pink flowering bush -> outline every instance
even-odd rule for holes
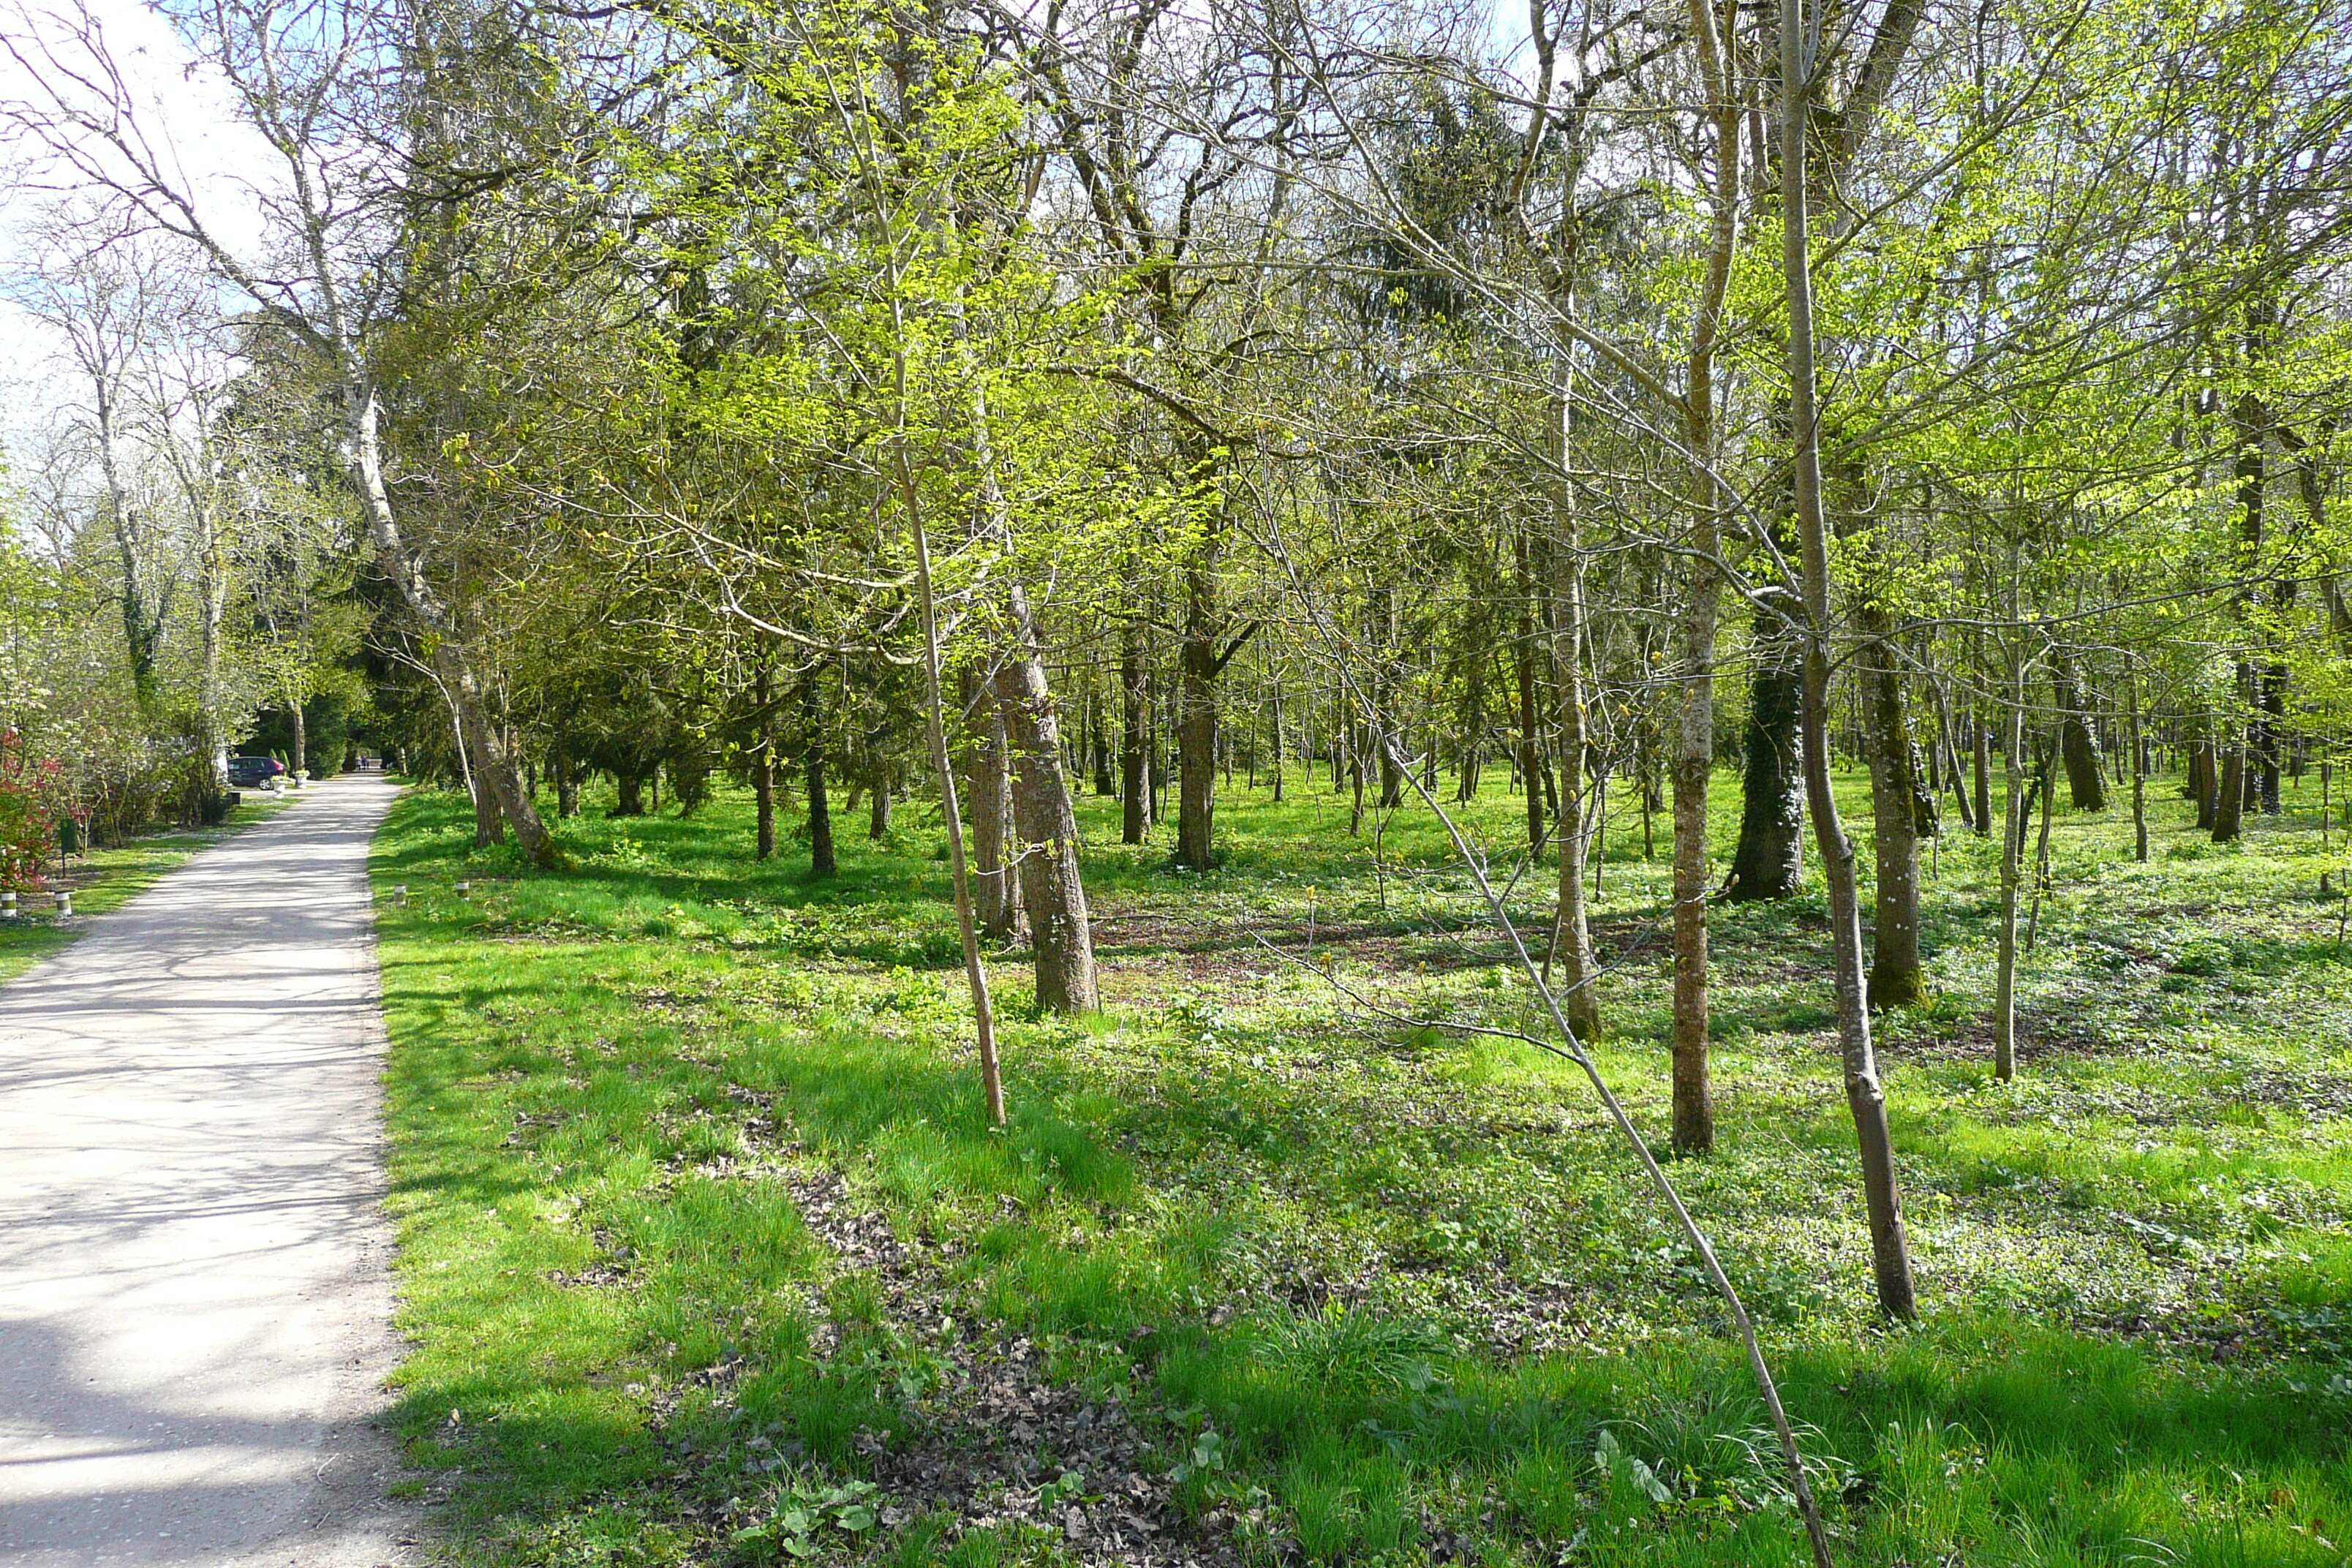
[[[59,780],[59,765],[53,760],[32,757],[22,737],[14,731],[0,733],[0,889],[31,893],[44,887],[42,868],[55,838],[56,817],[52,805]]]

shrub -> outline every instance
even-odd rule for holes
[[[22,737],[13,731],[0,734],[0,889],[24,892],[37,891],[45,885],[41,868],[53,841],[56,821],[53,806],[59,770],[54,760],[34,758]]]

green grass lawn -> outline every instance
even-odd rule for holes
[[[93,849],[86,858],[77,857],[63,884],[72,889],[75,921],[64,927],[56,922],[51,891],[20,895],[20,919],[13,923],[0,921],[0,985],[75,941],[87,919],[121,907],[197,852],[289,806],[297,795],[269,796],[249,792],[224,827],[165,830],[142,836],[121,847]]]
[[[1795,1563],[1802,1554],[1760,1409],[1703,1278],[1565,1063],[1419,1022],[1530,1023],[1534,1013],[1431,822],[1411,811],[1349,837],[1347,800],[1294,773],[1288,805],[1236,785],[1218,808],[1225,864],[1209,876],[1171,871],[1164,845],[1119,847],[1111,802],[1081,803],[1107,1011],[1083,1022],[1035,1017],[1022,953],[995,954],[1013,1125],[984,1127],[936,815],[909,805],[883,845],[844,831],[841,876],[812,882],[801,843],[753,863],[747,798],[725,793],[696,816],[564,823],[573,870],[526,877],[509,850],[476,852],[462,796],[412,793],[378,838],[383,950],[405,1363],[399,1422],[465,1563]],[[2037,942],[2021,982],[2020,1079],[1990,1078],[1993,847],[1958,833],[1938,849],[1924,918],[1935,995],[1883,1021],[1886,1073],[1921,1287],[1922,1321],[1890,1330],[1871,1314],[1866,1237],[1831,1028],[1820,900],[1717,909],[1718,1153],[1672,1167],[1759,1314],[1848,1560],[1878,1563],[2338,1565],[2352,1541],[2352,966],[2338,945],[2344,840],[2321,851],[2315,779],[2236,848],[2211,847],[2161,785],[2151,863],[2134,865],[2125,814],[2062,816]],[[1612,1036],[1599,1062],[1661,1144],[1666,1123],[1665,825],[1646,861],[1636,814],[1612,819],[1595,925]],[[1513,843],[1519,805],[1494,787],[1469,815],[1492,844]],[[1727,855],[1738,803],[1722,779],[1717,826]],[[1540,870],[1515,901],[1534,921],[1549,900]]]

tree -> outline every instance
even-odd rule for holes
[[[220,0],[202,16],[203,54],[224,78],[243,114],[282,161],[284,187],[262,205],[268,258],[260,261],[240,247],[204,205],[147,121],[98,14],[85,6],[50,14],[54,26],[33,37],[13,35],[4,46],[47,100],[7,106],[6,116],[77,178],[118,198],[142,225],[194,247],[269,327],[287,335],[325,365],[341,398],[348,477],[376,557],[417,623],[469,755],[533,865],[555,866],[561,856],[524,790],[517,761],[489,712],[496,680],[482,668],[468,605],[447,599],[404,536],[387,480],[374,337],[399,306],[400,211],[412,194],[381,72],[402,36],[398,8],[382,4],[317,5],[303,0]]]
[[[1793,497],[1802,563],[1803,682],[1801,725],[1806,792],[1829,892],[1840,1044],[1850,1110],[1857,1131],[1879,1305],[1892,1318],[1914,1317],[1916,1301],[1885,1104],[1873,1048],[1853,843],[1843,830],[1833,791],[1829,752],[1831,586],[1816,392],[1809,217],[1813,96],[1820,83],[1806,56],[1806,19],[1802,0],[1781,0],[1779,22],[1780,79],[1779,110]]]

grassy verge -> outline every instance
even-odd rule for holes
[[[1790,1563],[1799,1550],[1754,1401],[1712,1300],[1579,1087],[1549,1059],[1414,1021],[1515,1023],[1529,1012],[1427,824],[1404,816],[1349,837],[1345,802],[1293,782],[1288,805],[1236,788],[1219,809],[1227,862],[1208,877],[1171,873],[1161,847],[1121,848],[1103,802],[1086,803],[1108,1011],[1082,1024],[1032,1016],[1019,954],[999,954],[1013,1125],[982,1125],[934,823],[851,847],[835,881],[748,859],[748,805],[726,795],[697,816],[566,824],[575,870],[526,878],[505,851],[473,851],[470,816],[453,796],[405,798],[378,839],[375,877],[410,885],[411,905],[381,910],[406,1363],[401,1422],[467,1563]],[[1719,1153],[1676,1171],[1763,1313],[1846,1551],[1864,1563],[2338,1564],[2352,1509],[2351,966],[2338,951],[2312,802],[2216,851],[2166,795],[2151,864],[2131,864],[2127,820],[2064,817],[2023,992],[2024,1072],[2012,1086],[1990,1080],[1991,847],[1962,835],[1938,851],[1926,921],[1937,994],[1885,1022],[1888,1075],[1926,1307],[1920,1325],[1888,1331],[1867,1310],[1867,1245],[1830,1038],[1819,906],[1725,907],[1717,919]],[[1629,813],[1613,820],[1598,927],[1614,1035],[1601,1059],[1648,1126],[1664,1129],[1664,873]],[[1475,810],[1495,843],[1510,843],[1516,804],[1493,795]]]
[[[76,922],[63,927],[56,921],[49,892],[21,896],[21,917],[14,923],[0,922],[0,985],[75,941],[84,920],[121,907],[196,853],[287,807],[296,796],[266,797],[248,795],[226,825],[217,828],[171,830],[144,835],[121,847],[93,849],[85,860],[78,857],[64,884],[72,889]]]

